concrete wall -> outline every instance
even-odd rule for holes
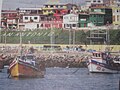
[[[54,44],[57,46],[61,46],[61,48],[65,48],[67,46],[82,46],[83,49],[85,49],[89,50],[90,49],[98,51],[104,51],[106,47],[112,48],[111,49],[111,51],[114,52],[119,52],[120,50],[120,45],[108,45],[110,46],[102,45],[86,45],[88,46],[84,45],[67,45],[61,44],[63,45],[59,44]],[[23,46],[30,46],[28,47],[32,46],[36,48],[40,49],[45,45],[52,45],[50,44],[23,44]],[[6,46],[14,47],[18,47],[21,45],[17,44],[6,44]],[[1,47],[5,46],[5,44],[0,44],[0,48]]]

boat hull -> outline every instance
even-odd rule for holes
[[[94,73],[120,73],[120,67],[119,69],[111,66],[104,63],[101,63],[93,60],[89,60],[88,65],[87,63],[89,71],[89,72]]]
[[[43,70],[39,70],[41,69],[36,67],[32,65],[31,65],[28,63],[21,61],[17,61],[15,62],[10,66],[9,71],[11,77],[20,77],[18,78],[27,77],[29,78],[30,77],[44,77],[44,75],[45,71]]]

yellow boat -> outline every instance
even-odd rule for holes
[[[8,72],[9,70],[9,76],[14,77],[44,77],[45,71],[45,64],[43,63],[36,63],[36,59],[34,55],[30,54],[23,56],[17,56],[14,61],[10,64],[9,68]]]

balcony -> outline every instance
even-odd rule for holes
[[[40,21],[43,23],[63,23],[63,20],[53,20],[49,21],[45,20],[47,21]]]

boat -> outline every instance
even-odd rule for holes
[[[120,54],[116,56],[115,56],[113,60],[114,63],[116,64],[120,64]]]
[[[111,56],[110,52],[106,52],[96,51],[94,52],[92,52],[92,56],[89,56],[87,59],[87,64],[89,71],[89,72],[94,73],[120,73],[120,63],[116,62],[115,64],[115,59]]]
[[[4,62],[0,60],[0,72],[2,72],[2,70],[4,67]]]
[[[43,63],[38,61],[39,57],[38,59],[35,54],[35,49],[32,47],[30,47],[26,52],[24,47],[23,49],[22,42],[22,33],[20,33],[20,48],[19,52],[12,62],[9,66],[8,71],[8,75],[9,73],[8,77],[12,77],[23,78],[38,77],[44,77],[45,71],[45,65],[43,61]]]
[[[2,53],[0,56],[0,72],[2,72],[2,70],[4,67],[5,62],[6,58],[6,55],[5,57]]]
[[[35,55],[31,54],[26,54],[28,55],[16,56],[16,58],[14,60],[10,65],[8,70],[9,76],[10,77],[26,78],[35,77],[44,77],[45,71],[45,67],[44,63],[41,63],[37,62],[37,59]]]

